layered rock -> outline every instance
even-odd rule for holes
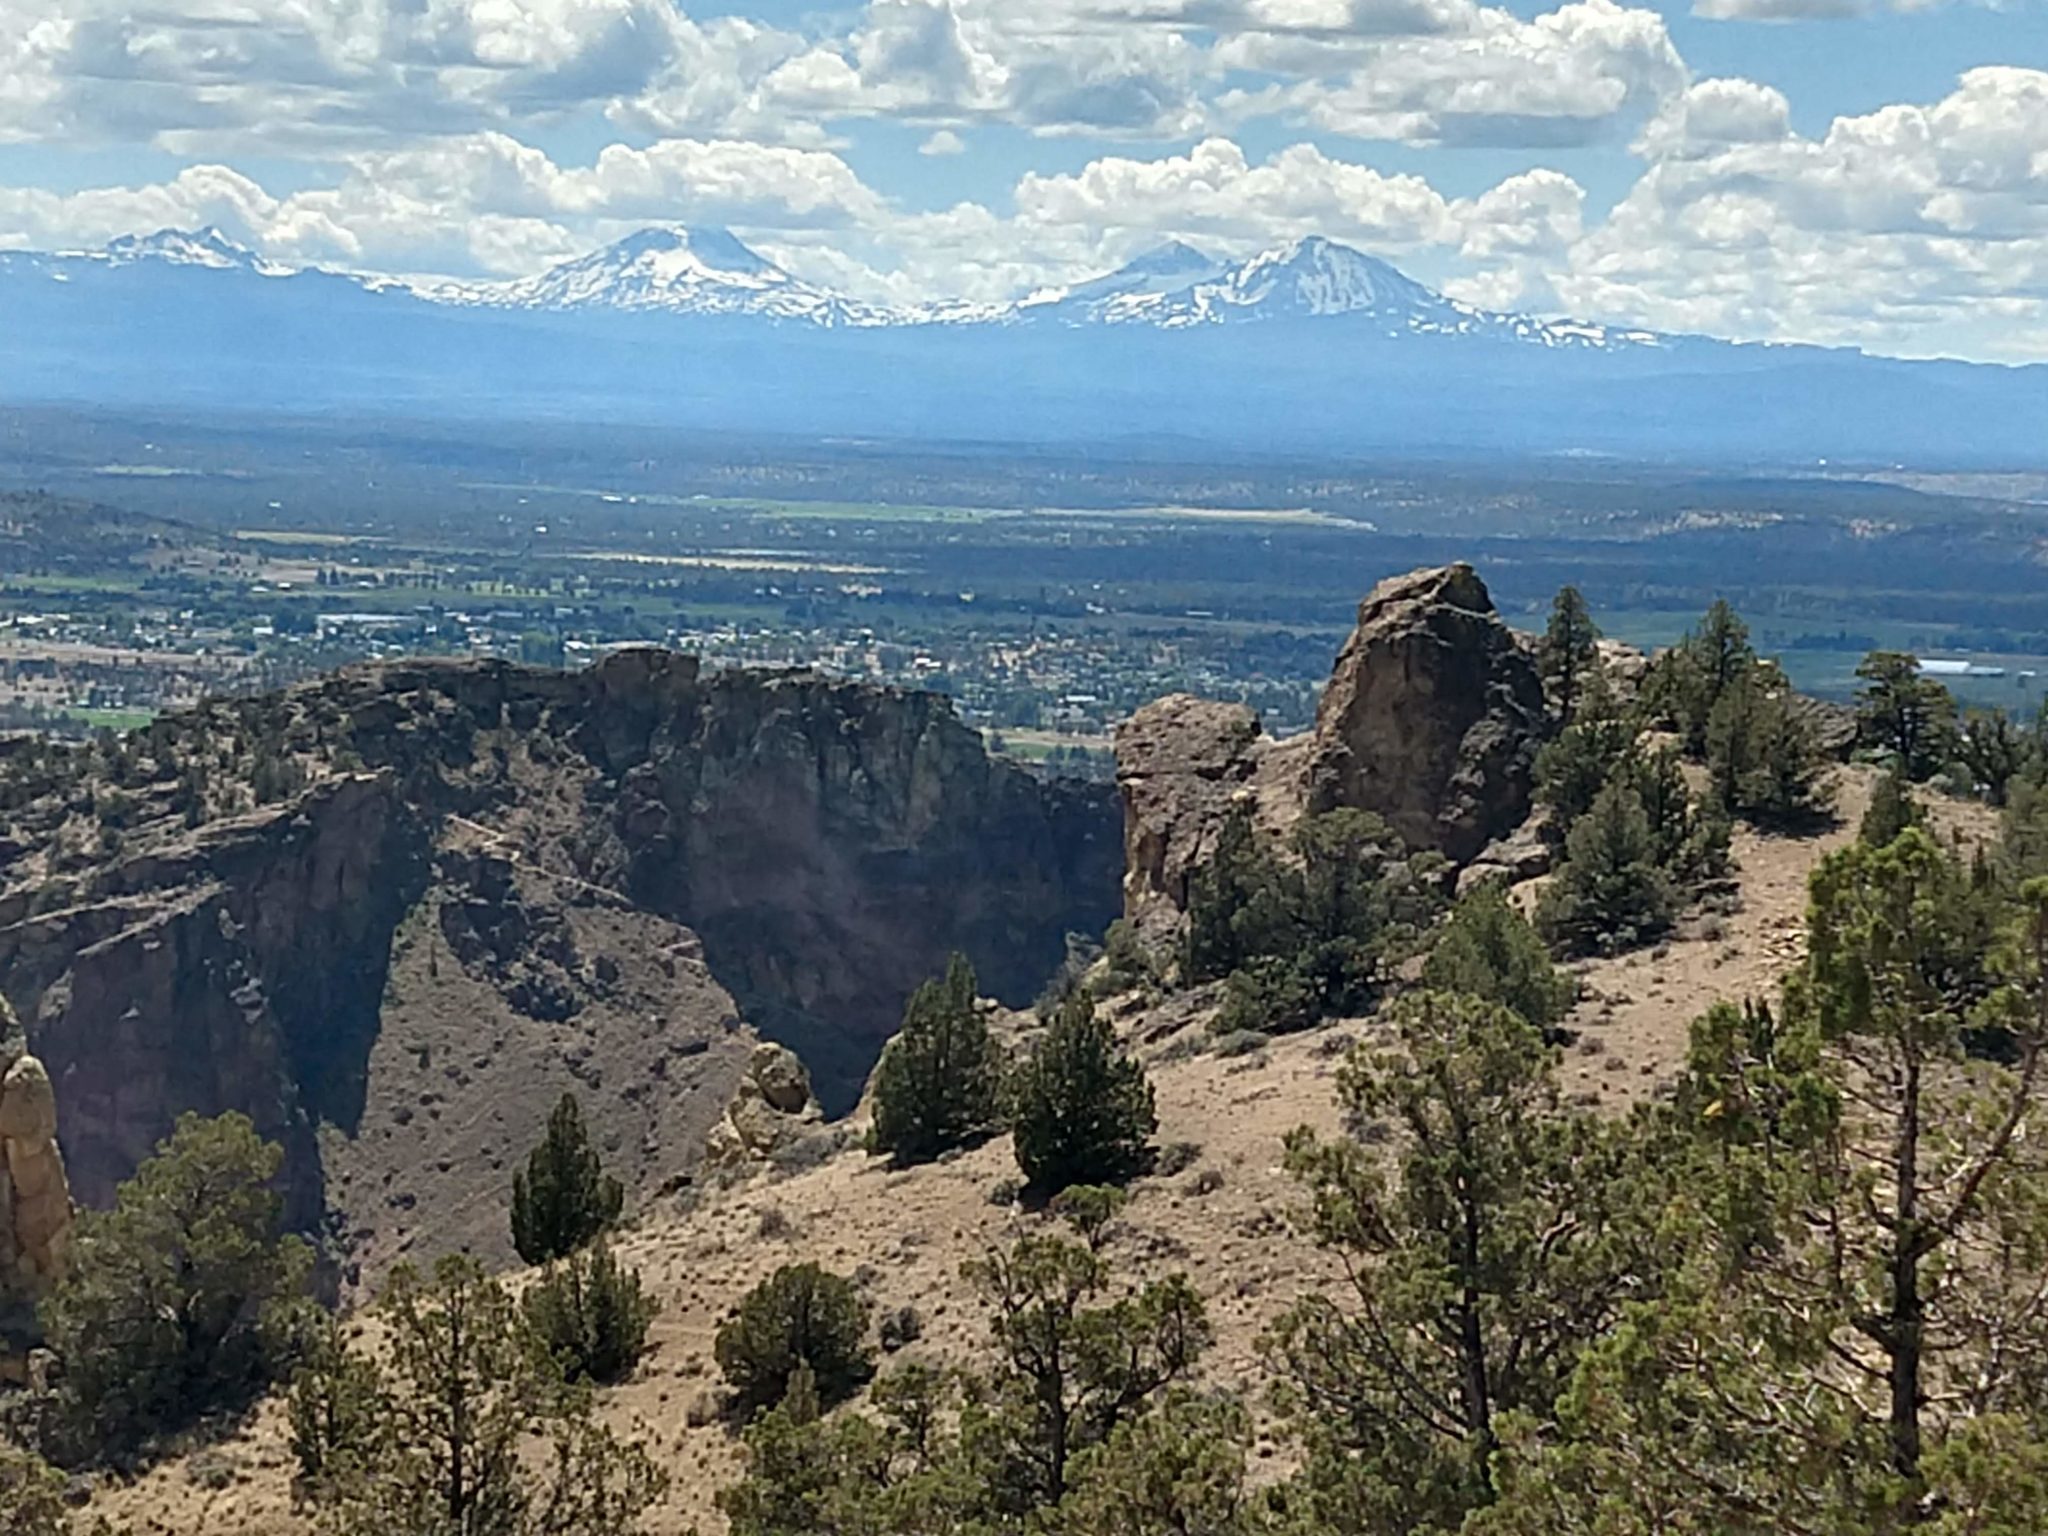
[[[134,819],[98,860],[44,856],[57,839],[27,835],[0,849],[0,976],[52,1078],[80,1197],[101,1204],[184,1110],[240,1110],[287,1149],[286,1190],[293,1220],[332,1231],[366,1268],[447,1246],[502,1248],[501,1191],[561,1091],[576,1091],[609,1161],[639,1189],[661,1188],[693,1160],[747,1065],[752,1023],[799,1048],[828,1106],[850,1104],[912,988],[963,949],[993,993],[1026,1003],[1065,955],[1067,931],[1099,932],[1117,909],[1118,823],[1111,790],[1042,779],[989,756],[943,698],[789,672],[705,672],[688,656],[632,649],[578,674],[495,663],[408,663],[359,668],[278,694],[214,703],[164,719],[136,737],[125,772]],[[174,808],[179,762],[223,760],[253,744],[307,776],[310,786],[271,805],[189,829]],[[49,794],[49,826],[60,827],[76,789]]]
[[[1189,875],[1205,861],[1232,806],[1247,806],[1262,829],[1281,833],[1300,816],[1348,807],[1377,812],[1413,848],[1438,850],[1460,865],[1470,863],[1522,825],[1530,809],[1535,755],[1547,728],[1540,679],[1527,649],[1499,618],[1484,585],[1468,565],[1455,565],[1388,579],[1361,603],[1356,629],[1338,656],[1312,731],[1285,741],[1266,739],[1255,716],[1244,707],[1175,696],[1139,710],[1117,735],[1118,780],[1125,813],[1125,915],[1153,935],[1172,925],[1185,905]]]

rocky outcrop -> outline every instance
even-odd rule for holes
[[[1457,564],[1385,580],[1361,603],[1356,630],[1340,654],[1319,707],[1306,793],[1311,812],[1349,806],[1378,813],[1411,847],[1434,849],[1462,865],[1491,841],[1520,824],[1530,807],[1535,752],[1546,730],[1542,688],[1533,660],[1495,611],[1486,587],[1469,565]]]
[[[755,1050],[741,1079],[705,1142],[705,1158],[714,1168],[739,1172],[756,1163],[767,1161],[813,1131],[824,1119],[805,1067],[794,1051],[766,1042]]]
[[[1282,741],[1267,739],[1249,709],[1177,695],[1139,710],[1117,733],[1117,761],[1125,824],[1124,914],[1155,939],[1174,924],[1186,903],[1188,877],[1207,859],[1230,808],[1244,804],[1264,830],[1282,833],[1300,816],[1349,806],[1382,815],[1412,848],[1439,850],[1461,866],[1494,849],[1493,873],[1531,863],[1536,854],[1511,838],[1529,813],[1535,755],[1547,728],[1541,686],[1530,653],[1496,614],[1485,586],[1467,565],[1452,565],[1383,581],[1360,606],[1357,627],[1337,659],[1312,732]]]
[[[55,1091],[41,1061],[27,1053],[25,1036],[5,999],[0,997],[0,1332],[16,1332],[15,1321],[59,1278],[66,1260],[73,1222],[73,1204],[59,1143]]]
[[[1099,933],[1116,911],[1120,853],[1113,791],[1047,780],[990,757],[944,698],[784,671],[707,672],[682,654],[629,649],[577,674],[498,663],[406,663],[357,668],[277,694],[208,703],[139,732],[120,762],[127,821],[110,839],[74,817],[103,761],[85,752],[67,780],[36,757],[9,792],[39,798],[0,842],[0,977],[53,1081],[73,1183],[86,1203],[103,1203],[185,1110],[241,1110],[284,1148],[291,1219],[338,1239],[343,1275],[454,1246],[503,1248],[502,1190],[562,1091],[576,1091],[609,1163],[638,1190],[661,1188],[687,1170],[747,1066],[754,1024],[800,1051],[827,1105],[850,1104],[915,985],[964,950],[992,993],[1026,1003],[1065,956],[1068,931]],[[207,763],[213,782],[247,780],[255,753],[308,782],[267,806],[193,818],[180,808],[182,765]]]
[[[1124,806],[1124,913],[1148,938],[1159,939],[1186,906],[1189,875],[1210,857],[1223,824],[1234,805],[1246,805],[1273,831],[1300,807],[1299,778],[1308,737],[1285,743],[1266,737],[1256,714],[1246,706],[1176,694],[1142,707],[1119,727],[1116,739],[1117,779]]]

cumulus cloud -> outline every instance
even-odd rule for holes
[[[1571,308],[1669,328],[1753,337],[1796,337],[1911,351],[2004,351],[2011,335],[2048,324],[2048,71],[1995,67],[1968,71],[1948,96],[1930,105],[1897,104],[1863,116],[1837,118],[1818,140],[1788,134],[1728,138],[1717,145],[1688,136],[1674,155],[1654,162],[1607,219],[1576,245],[1555,286]]]
[[[1685,89],[1689,73],[1658,13],[1608,0],[1575,0],[1526,21],[1503,8],[1446,5],[1434,18],[1442,25],[1404,35],[1254,31],[1228,38],[1217,47],[1218,60],[1232,67],[1294,77],[1266,86],[1229,92],[1219,104],[1236,118],[1278,115],[1351,137],[1450,145],[1573,146],[1615,136]]]
[[[941,128],[929,135],[919,146],[919,154],[928,157],[940,157],[958,155],[965,151],[966,146],[961,136],[950,129]]]

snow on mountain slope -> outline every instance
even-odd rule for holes
[[[416,285],[360,274],[326,273],[337,282],[375,292],[402,290],[429,304],[510,311],[636,313],[754,318],[831,328],[1015,326],[1182,328],[1340,319],[1369,335],[1463,337],[1575,350],[1665,345],[1670,340],[1650,333],[1491,312],[1450,300],[1376,257],[1314,235],[1231,264],[1178,240],[1159,246],[1111,273],[1004,304],[945,300],[893,306],[851,298],[792,274],[723,229],[656,226],[525,279]],[[0,273],[32,272],[62,282],[83,271],[195,269],[288,278],[299,270],[266,259],[210,229],[124,237],[93,253],[0,252]]]
[[[439,302],[499,308],[542,310],[607,309],[713,315],[749,315],[832,326],[900,323],[897,312],[844,297],[801,280],[758,254],[726,230],[654,227],[530,278],[501,283],[459,285],[421,290],[421,296]]]

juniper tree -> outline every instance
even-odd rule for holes
[[[1422,984],[1436,991],[1461,993],[1507,1006],[1540,1031],[1550,1031],[1570,1009],[1576,988],[1572,978],[1552,965],[1550,954],[1532,925],[1510,901],[1500,881],[1485,881],[1458,899],[1424,962]]]
[[[1034,1187],[1053,1194],[1077,1184],[1119,1183],[1144,1170],[1156,1121],[1152,1088],[1140,1063],[1122,1051],[1108,1022],[1097,1016],[1092,1000],[1079,993],[1064,1003],[1013,1077],[1010,1109],[1014,1150],[1019,1167]]]
[[[963,954],[952,955],[943,980],[923,982],[909,1000],[900,1032],[886,1046],[876,1072],[870,1147],[905,1164],[927,1161],[945,1151],[974,1142],[994,1132],[999,1120],[1000,1057],[978,1005],[976,975]]]
[[[564,1094],[550,1115],[542,1141],[530,1155],[525,1170],[515,1174],[510,1215],[514,1248],[525,1262],[535,1264],[566,1256],[614,1224],[623,1209],[624,1191],[620,1181],[604,1173],[601,1158],[590,1142],[574,1094]]]
[[[742,1411],[757,1410],[779,1402],[800,1370],[807,1373],[809,1386],[827,1404],[851,1393],[873,1373],[873,1357],[866,1341],[869,1307],[852,1282],[811,1262],[784,1265],[746,1294],[733,1316],[717,1330],[713,1354]]]
[[[1564,862],[1539,900],[1535,919],[1539,930],[1554,947],[1566,953],[1583,953],[1614,944],[1625,946],[1651,938],[1669,927],[1677,901],[1671,877],[1657,864],[1648,823],[1639,795],[1630,783],[1618,781],[1606,788],[1567,838]]]
[[[645,1294],[638,1274],[619,1262],[601,1236],[587,1246],[553,1263],[520,1300],[526,1324],[568,1379],[609,1383],[622,1380],[630,1373],[644,1351],[647,1332],[660,1307]]]
[[[189,1113],[116,1193],[113,1210],[82,1216],[67,1274],[42,1306],[46,1340],[65,1365],[57,1406],[65,1451],[82,1458],[128,1449],[222,1407],[238,1407],[288,1368],[307,1331],[311,1252],[301,1240],[282,1231],[283,1203],[272,1185],[283,1163],[282,1148],[262,1140],[247,1117],[233,1113],[210,1119]]]

